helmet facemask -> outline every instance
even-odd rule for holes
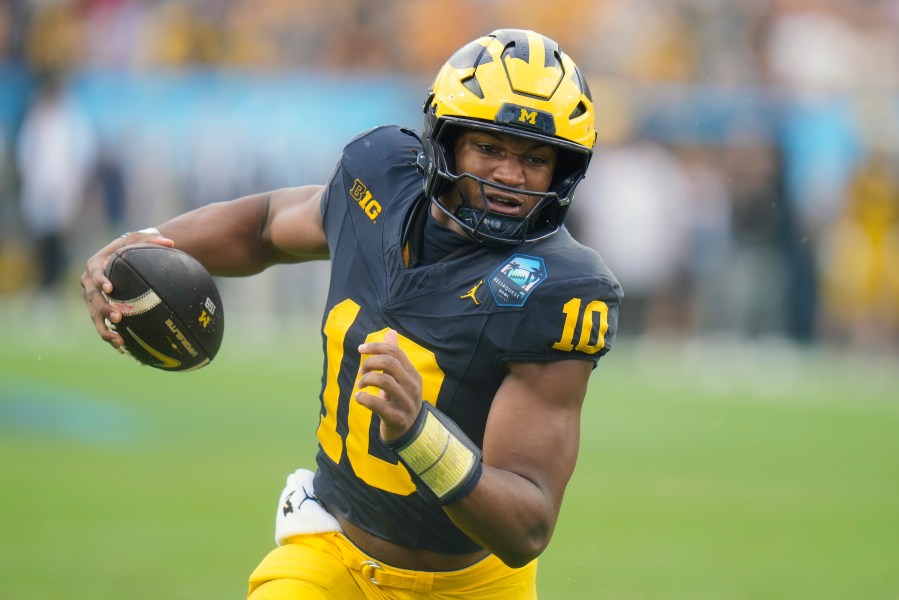
[[[477,183],[482,206],[487,206],[487,197],[491,188],[516,194],[539,197],[539,201],[535,205],[523,218],[492,212],[486,209],[476,208],[465,195],[461,187],[456,186],[461,202],[454,210],[446,206],[439,197],[432,200],[437,207],[460,225],[468,236],[482,244],[489,246],[517,245],[526,241],[535,241],[556,232],[557,228],[545,227],[538,233],[534,233],[539,226],[538,220],[542,210],[553,203],[558,201],[558,197],[553,192],[534,192],[522,190],[486,180],[469,173],[464,173],[453,177],[453,183],[457,184],[462,179],[469,178]]]

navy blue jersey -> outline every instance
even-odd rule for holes
[[[468,553],[480,548],[456,527],[439,507],[428,503],[418,495],[407,471],[380,442],[378,417],[351,399],[361,359],[356,347],[368,340],[380,340],[390,327],[399,333],[399,343],[423,377],[423,397],[451,418],[480,447],[493,398],[505,375],[507,361],[598,360],[611,346],[616,330],[620,287],[597,253],[575,242],[565,229],[544,240],[502,250],[479,247],[464,255],[427,266],[409,268],[404,261],[403,232],[411,211],[422,203],[422,178],[414,163],[421,146],[416,137],[396,127],[380,127],[358,137],[347,145],[323,198],[323,221],[331,256],[331,281],[322,328],[325,357],[315,490],[327,507],[376,536],[404,545],[445,553]]]

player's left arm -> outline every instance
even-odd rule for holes
[[[486,425],[482,446],[483,470],[476,486],[459,501],[445,506],[446,512],[463,532],[511,566],[522,566],[540,555],[550,542],[560,511],[563,495],[574,469],[579,451],[581,413],[589,378],[598,359],[610,350],[617,332],[618,308],[622,296],[620,286],[596,253],[581,251],[568,265],[575,276],[565,280],[561,278],[541,289],[543,304],[531,306],[509,346],[517,352],[508,356],[506,375],[494,397]]]
[[[549,543],[557,521],[565,488],[574,470],[579,448],[581,410],[593,362],[580,360],[564,360],[544,363],[511,363],[508,373],[494,399],[488,419],[483,445],[483,472],[478,484],[470,494],[457,503],[445,507],[446,512],[457,526],[475,541],[495,554],[509,566],[523,566],[541,554]]]
[[[510,566],[523,566],[541,554],[549,543],[559,515],[563,494],[574,469],[579,448],[581,410],[595,360],[610,350],[617,330],[617,310],[621,296],[620,287],[612,276],[601,278],[578,278],[545,288],[541,306],[534,305],[517,327],[509,345],[516,353],[505,356],[506,374],[492,401],[480,449],[445,414],[421,401],[421,376],[396,343],[396,332],[391,331],[384,341],[361,345],[359,351],[368,357],[363,360],[355,399],[380,416],[381,437],[405,465],[423,498],[441,505],[459,529]],[[366,385],[381,389],[377,396],[363,391]],[[598,262],[594,270],[601,273],[604,267]],[[540,308],[554,306],[563,307],[557,311]]]
[[[508,372],[493,401],[483,440],[483,467],[475,486],[460,499],[445,503],[444,509],[456,525],[475,541],[511,566],[523,566],[539,555],[548,545],[557,520],[564,491],[573,471],[578,453],[581,409],[593,363],[589,361],[568,359],[549,362],[509,362]],[[427,415],[428,406],[422,407],[420,375],[397,344],[397,332],[390,331],[383,342],[371,342],[360,346],[360,352],[370,355],[362,362],[355,399],[381,417],[381,437],[390,444],[396,444],[416,431],[427,431],[419,417]],[[450,456],[472,456],[465,449],[456,454],[437,447],[424,450],[433,473],[450,480],[459,477]],[[412,439],[441,439],[445,434],[431,434]],[[368,386],[379,388],[377,396],[362,390]],[[458,441],[465,435],[458,431],[453,434]]]

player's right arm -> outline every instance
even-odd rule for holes
[[[146,243],[177,247],[198,259],[213,275],[242,276],[257,273],[273,264],[292,263],[327,257],[329,252],[322,224],[321,205],[324,186],[304,186],[248,196],[227,202],[210,204],[179,216],[158,226],[159,233],[146,231],[133,232],[114,240],[89,259],[81,279],[84,300],[100,337],[120,350],[124,340],[106,326],[105,319],[117,324],[122,317],[105,299],[101,292],[112,293],[112,286],[104,273],[109,258],[117,250],[128,245]]]

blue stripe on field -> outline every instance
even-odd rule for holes
[[[18,379],[0,376],[0,430],[4,430],[57,438],[105,447],[118,447],[134,444],[142,433],[139,416],[134,409],[100,401],[80,392],[31,380]]]

